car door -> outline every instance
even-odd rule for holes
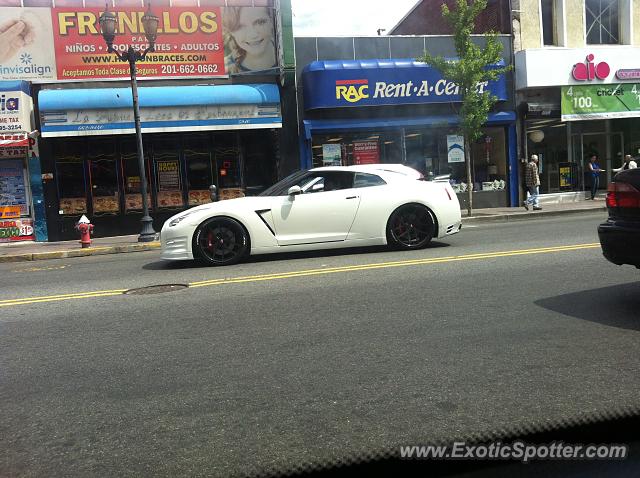
[[[278,197],[276,205],[272,210],[274,225],[277,240],[280,246],[342,241],[346,239],[357,212],[360,200],[360,196],[353,186],[353,173],[345,171],[325,171],[312,174],[302,186],[302,193],[294,196]]]

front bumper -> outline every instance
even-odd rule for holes
[[[603,254],[607,260],[617,265],[629,264],[640,268],[640,224],[636,226],[626,223],[622,225],[615,222],[607,222],[602,224],[598,228],[598,233]]]
[[[169,235],[163,230],[161,234],[160,243],[161,241],[161,259],[168,260],[191,260],[193,257],[190,245],[190,237],[186,235]]]

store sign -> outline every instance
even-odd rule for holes
[[[157,161],[158,181],[158,191],[180,191],[180,184],[179,165],[178,161]]]
[[[581,86],[561,87],[561,112],[563,121],[634,117],[640,117],[640,83],[623,84],[600,86]]]
[[[342,148],[341,144],[332,143],[322,144],[323,162],[323,166],[340,166],[342,163]]]
[[[438,70],[423,63],[403,61],[400,67],[366,67],[355,62],[353,67],[319,69],[315,67],[319,62],[312,63],[303,73],[303,88],[305,109],[342,107],[349,106],[369,106],[444,103],[457,102],[461,101],[459,88],[454,82],[444,79]],[[505,76],[501,75],[497,81],[481,82],[476,85],[477,92],[491,94],[503,101],[508,99],[508,95]]]
[[[274,9],[265,7],[163,7],[153,5],[153,12],[159,19],[158,35],[154,50],[144,60],[137,63],[138,78],[218,77],[251,70],[269,70],[278,67],[276,51]],[[6,54],[0,55],[0,79],[20,79],[41,82],[52,79],[89,81],[94,80],[128,78],[130,74],[128,64],[119,60],[114,53],[108,53],[106,44],[100,32],[99,20],[103,8],[25,8],[3,7],[0,11],[0,17],[11,27],[3,33],[12,37],[2,40],[8,47]],[[142,23],[145,8],[122,8],[115,12],[118,32],[113,47],[123,53],[130,45],[138,52],[148,47]]]
[[[613,84],[626,81],[634,82],[640,80],[640,47],[617,45],[613,48],[609,46],[591,46],[587,48],[555,48],[529,49],[516,52],[515,57],[515,73],[516,89],[555,87],[586,84],[584,83]]]
[[[465,162],[464,140],[464,136],[458,135],[447,135],[447,148],[448,162],[451,163]]]
[[[20,208],[23,215],[28,215],[28,205],[26,193],[26,189],[24,171],[23,160],[12,160],[0,159],[0,207],[11,206],[16,206]]]
[[[164,77],[217,76],[225,74],[221,18],[220,8],[166,8],[154,12],[160,19],[157,43],[153,52],[137,65],[138,77]],[[115,54],[109,53],[101,34],[98,21],[102,9],[79,9],[54,8],[52,13],[57,72],[58,79],[95,79],[129,77],[128,64],[117,59]],[[143,9],[123,9],[116,12],[119,35],[115,38],[114,49],[124,52],[129,44],[141,52],[148,45],[142,25]]]
[[[19,218],[21,214],[21,207],[19,206],[0,206],[0,219]]]
[[[0,91],[0,134],[24,132],[29,132],[32,130],[31,125],[31,113],[33,108],[31,97],[22,91]]]
[[[560,162],[559,165],[559,190],[563,191],[573,190],[572,164],[568,162]]]
[[[380,163],[379,144],[377,141],[353,141],[353,157],[355,165],[370,164],[375,164]]]
[[[155,132],[174,131],[178,128],[189,130],[207,130],[240,128],[250,124],[254,127],[280,127],[281,121],[279,105],[215,105],[143,108],[140,109],[141,124],[143,132]],[[96,109],[41,112],[43,136],[77,136],[134,133],[135,128],[132,108],[125,109]]]
[[[609,76],[611,69],[608,63],[604,62],[594,63],[595,56],[592,54],[588,54],[585,62],[575,64],[572,69],[572,75],[575,80],[580,81],[591,81],[595,79],[604,80]]]
[[[35,237],[33,225],[33,220],[26,218],[20,219],[0,220],[0,242],[29,241],[34,241]]]
[[[41,81],[55,79],[56,74],[51,15],[50,10],[46,8],[28,8],[0,7],[0,18],[2,18],[2,34],[3,52],[0,56],[0,79],[9,80],[18,80]]]
[[[635,68],[637,69],[621,69],[617,71],[616,72],[616,78],[620,79],[621,80],[635,80],[640,79],[640,68]]]

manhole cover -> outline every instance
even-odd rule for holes
[[[188,285],[184,284],[163,284],[161,285],[156,285],[139,288],[131,289],[126,291],[125,294],[132,295],[140,295],[157,294],[171,292],[188,288]]]

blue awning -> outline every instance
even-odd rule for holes
[[[278,87],[274,84],[254,84],[252,85],[182,86],[142,87],[138,88],[139,102],[140,107],[200,106],[205,105],[242,105],[253,104],[258,105],[279,104],[280,98]],[[133,108],[131,88],[106,88],[104,89],[54,89],[42,90],[38,95],[40,111],[93,109],[106,109]]]
[[[282,124],[279,89],[276,84],[252,84],[248,85],[223,85],[142,87],[138,90],[142,132],[166,132],[274,128],[280,128]],[[38,96],[40,116],[43,137],[129,134],[134,132],[132,92],[129,88],[105,88],[101,89],[75,89],[41,90]]]
[[[411,59],[373,59],[371,60],[346,60],[314,61],[304,67],[302,74],[304,105],[305,110],[333,108],[377,106],[422,105],[457,102],[461,101],[457,85],[443,77],[440,71],[428,64]],[[496,80],[478,83],[477,88],[480,92],[488,91],[500,101],[507,101],[510,95],[506,77],[503,73]],[[486,66],[488,70],[506,66],[502,58],[499,62]]]
[[[7,81],[0,81],[0,92],[11,91],[21,91],[30,96],[30,89],[29,82],[20,80],[9,80]]]
[[[406,118],[354,119],[310,120],[304,120],[305,138],[310,140],[312,132],[317,133],[344,131],[363,129],[383,129],[409,127],[432,126],[455,126],[459,124],[459,117],[456,115],[436,115],[432,116],[426,116]],[[507,111],[503,112],[489,113],[487,124],[491,125],[508,124],[516,121],[516,113],[512,111]]]

